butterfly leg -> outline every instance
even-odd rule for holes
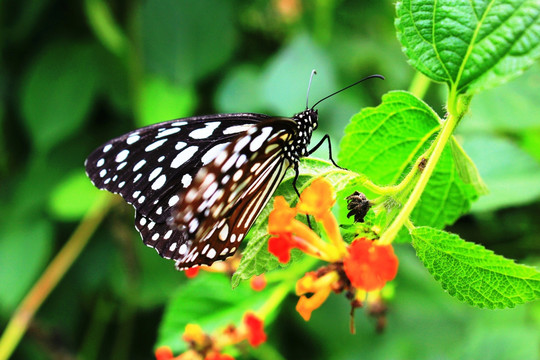
[[[300,197],[300,193],[298,189],[296,184],[299,176],[299,172],[298,165],[297,163],[294,168],[295,172],[295,176],[293,180],[293,185],[294,189],[298,196],[299,199]],[[307,223],[310,228],[313,229],[310,222],[309,215],[306,215]]]
[[[332,147],[330,138],[328,134],[326,134],[308,153],[308,155],[312,155],[327,139],[328,143],[329,158],[333,165],[341,169],[347,170],[346,169],[339,166],[334,160],[332,156]]]

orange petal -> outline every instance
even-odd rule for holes
[[[267,337],[264,331],[264,321],[252,313],[247,313],[244,318],[244,323],[247,329],[248,329],[247,334],[247,339],[251,346],[256,347],[265,342]]]
[[[305,296],[301,296],[297,304],[296,309],[305,321],[309,321],[312,312],[316,309],[321,306],[331,293],[331,288],[325,288],[313,294],[309,299]]]
[[[272,211],[269,216],[268,225],[268,230],[270,234],[277,234],[285,232],[290,232],[291,221],[293,220],[297,213],[296,208],[290,208],[288,204],[283,196],[277,196],[274,200],[274,207]]]
[[[363,238],[355,239],[348,249],[350,255],[344,258],[344,271],[354,287],[367,291],[380,290],[389,281],[393,280],[397,274],[398,264],[398,260],[391,245],[378,245],[373,241]]]
[[[331,184],[323,178],[317,178],[311,183],[309,187],[304,190],[301,195],[297,207],[298,211],[304,214],[309,214],[314,216],[317,221],[325,214],[329,212],[335,203],[335,193]]]
[[[205,335],[202,329],[199,325],[195,324],[187,324],[185,328],[185,330],[182,337],[183,337],[184,341],[189,342],[194,342],[197,344],[203,344],[205,339]]]
[[[155,350],[155,354],[156,360],[169,360],[174,358],[173,353],[171,349],[167,346],[160,346]]]
[[[266,279],[263,273],[262,275],[257,275],[252,277],[250,281],[250,285],[253,290],[257,291],[261,291],[266,287],[267,283]]]

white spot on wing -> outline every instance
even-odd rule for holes
[[[166,176],[163,174],[162,174],[155,180],[151,187],[153,190],[157,190],[161,188],[165,184],[166,180]]]
[[[159,138],[168,136],[176,133],[180,131],[180,128],[176,127],[172,128],[170,128],[159,133],[155,138],[157,139]]]
[[[149,176],[149,181],[153,181],[161,172],[162,171],[162,167],[157,167],[159,168],[154,169]]]
[[[255,125],[250,124],[247,124],[243,125],[237,125],[231,126],[222,131],[224,135],[227,135],[239,133],[245,131],[254,126]]]
[[[225,224],[219,233],[218,236],[220,240],[225,241],[227,239],[229,232],[229,228],[228,224]]]
[[[123,162],[128,156],[130,151],[126,149],[125,149],[118,153],[115,159],[116,162]]]
[[[129,136],[126,141],[128,145],[129,144],[130,145],[136,142],[140,139],[140,136],[137,134],[133,134]]]
[[[107,144],[103,149],[103,153],[105,153],[109,151],[112,147],[112,146],[111,144]]]
[[[191,184],[192,180],[192,176],[189,174],[184,174],[181,180],[183,187],[186,188]]]
[[[179,167],[186,162],[197,152],[198,148],[197,146],[191,146],[187,148],[186,148],[175,157],[171,164],[171,168],[177,168]]]
[[[178,150],[179,150],[183,148],[187,145],[187,143],[180,141],[178,141],[175,146],[175,149]]]
[[[205,139],[211,136],[215,129],[219,126],[220,122],[209,122],[211,123],[206,123],[204,128],[199,129],[192,131],[189,135],[191,138],[196,139]]]
[[[169,206],[173,206],[179,201],[179,197],[176,195],[173,196],[169,199],[168,204]]]
[[[140,169],[146,164],[146,160],[142,159],[144,160],[140,160],[133,168],[133,170],[134,172],[139,170]]]
[[[216,255],[217,254],[215,248],[214,250],[213,248],[209,250],[206,256],[210,259],[213,259]]]
[[[178,251],[180,255],[184,255],[187,251],[188,249],[186,244],[182,244],[179,249],[179,251]]]
[[[103,178],[107,173],[107,170],[106,169],[102,169],[99,174],[99,176]]]
[[[201,160],[204,166],[205,165],[209,163],[215,159],[225,148],[229,143],[223,143],[221,144],[215,145],[215,146],[211,148],[202,156]]]
[[[100,167],[104,165],[105,161],[104,157],[103,159],[102,157],[96,164],[97,167]]]
[[[234,152],[240,152],[240,150],[244,148],[251,140],[251,136],[244,136],[239,139],[234,148]]]
[[[160,139],[162,140],[158,140],[149,145],[145,148],[145,151],[148,152],[152,151],[158,148],[164,144],[167,140],[168,139]]]
[[[254,138],[251,142],[249,147],[252,152],[259,150],[270,134],[272,130],[270,127],[265,127],[261,129],[261,134]]]

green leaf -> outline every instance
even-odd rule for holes
[[[506,308],[536,300],[540,297],[540,273],[532,267],[517,264],[510,260],[495,254],[481,246],[461,239],[458,235],[448,233],[444,231],[427,227],[414,228],[411,234],[417,255],[429,271],[449,294],[462,301],[481,308]]]
[[[137,118],[137,126],[141,127],[160,122],[177,118],[188,116],[192,113],[196,104],[196,95],[190,87],[175,85],[171,83],[164,78],[155,76],[147,78],[143,85],[139,107],[139,115]]]
[[[502,208],[530,203],[540,198],[540,163],[507,139],[484,135],[465,137],[463,145],[477,165],[485,180],[490,192],[487,196],[481,197],[471,208],[475,211],[491,211]]]
[[[160,326],[156,347],[164,345],[171,347],[174,353],[180,352],[186,349],[186,343],[182,341],[181,337],[187,323],[195,323],[201,326],[205,332],[210,333],[214,330],[232,324],[237,325],[241,323],[244,314],[248,311],[255,311],[268,299],[272,289],[268,288],[260,292],[253,291],[248,284],[231,289],[229,279],[221,274],[212,274],[201,272],[196,278],[191,279],[176,292],[167,307]]]
[[[13,216],[9,216],[0,223],[2,230],[0,238],[0,263],[2,267],[0,273],[0,312],[6,315],[12,312],[17,304],[35,281],[47,260],[52,250],[53,230],[51,224],[47,221],[39,218],[33,217],[30,227],[26,218],[21,219],[17,219]]]
[[[241,262],[236,272],[233,276],[232,281],[233,287],[238,285],[241,280],[246,280],[252,277],[275,269],[280,265],[277,259],[267,251],[267,241],[269,237],[267,228],[268,218],[269,214],[273,208],[273,201],[271,200],[262,211],[258,218],[256,223],[249,232],[248,237],[247,245],[243,253]],[[315,179],[319,177],[324,177],[333,185],[337,192],[342,190],[351,182],[355,182],[360,183],[365,180],[365,177],[346,170],[340,169],[325,161],[306,158],[301,161],[300,166],[300,175],[297,184],[298,189],[300,192],[310,184]],[[292,185],[294,177],[294,170],[290,169],[286,174],[281,184],[276,191],[275,196],[284,196],[289,204],[294,204],[299,199]],[[293,263],[300,255],[301,253],[293,252]]]
[[[444,82],[459,93],[470,93],[501,84],[518,75],[532,64],[540,55],[540,6],[537,0],[499,0],[478,2],[446,0],[405,0],[397,3],[397,14],[396,25],[398,37],[411,64],[418,70],[435,81]]]
[[[96,62],[96,48],[88,44],[59,43],[47,47],[30,68],[25,78],[22,89],[22,111],[24,122],[30,133],[35,147],[41,151],[46,151],[59,142],[76,132],[82,125],[90,108],[98,89],[100,75]]]
[[[236,34],[233,3],[225,1],[209,0],[191,1],[187,0],[144,1],[141,11],[141,30],[143,46],[143,57],[150,72],[161,75],[179,84],[190,85],[221,67],[231,56],[236,45]]]
[[[339,165],[365,175],[373,182],[381,186],[396,185],[409,172],[417,158],[425,152],[434,140],[439,129],[439,118],[427,104],[409,93],[401,91],[395,91],[383,95],[382,104],[375,108],[365,108],[351,119],[350,123],[345,130],[345,135],[340,145]],[[423,194],[412,215],[413,222],[418,225],[427,225],[440,228],[452,223],[469,209],[471,203],[477,195],[472,186],[464,183],[458,175],[449,146],[444,151],[429,181]],[[366,189],[358,188],[371,199],[375,196]],[[393,199],[396,203],[393,207],[400,207],[399,199]]]
[[[99,190],[90,183],[84,171],[80,170],[69,175],[52,190],[49,201],[49,211],[57,218],[66,221],[72,221],[77,220],[83,217],[91,207],[96,200],[99,194]]]
[[[470,157],[466,154],[464,150],[454,137],[451,137],[450,144],[451,148],[454,162],[459,176],[465,184],[469,184],[473,186],[477,194],[482,195],[486,195],[489,191],[486,185],[482,179],[476,166]]]

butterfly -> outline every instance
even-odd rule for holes
[[[164,258],[174,260],[178,271],[202,265],[208,265],[232,256],[284,177],[287,170],[292,167],[296,172],[294,188],[298,177],[298,165],[301,158],[309,155],[329,138],[327,134],[312,150],[308,150],[312,134],[318,125],[318,111],[314,109],[320,102],[360,82],[373,77],[384,78],[379,75],[372,75],[331,94],[290,118],[251,113],[221,114],[183,118],[159,123],[129,132],[107,142],[92,152],[85,161],[86,173],[95,186],[120,195],[135,208],[135,226],[146,245],[153,248]]]

